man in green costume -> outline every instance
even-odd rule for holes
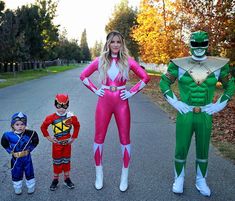
[[[209,41],[207,32],[202,31],[192,32],[190,39],[190,49],[192,56],[174,59],[169,64],[166,74],[162,75],[160,83],[160,88],[166,99],[178,112],[176,123],[176,136],[175,159],[175,180],[173,184],[172,191],[175,193],[183,193],[183,189],[185,172],[185,164],[193,133],[195,133],[196,147],[196,187],[203,196],[210,196],[211,192],[206,182],[207,169],[208,163],[208,154],[212,124],[212,115],[217,112],[223,109],[232,96],[235,88],[234,81],[229,72],[228,59],[217,57],[212,57],[206,56]],[[222,96],[213,104],[213,99],[217,81],[219,81],[223,84],[224,92]],[[170,87],[174,83],[177,78],[178,82],[180,100],[175,96]]]

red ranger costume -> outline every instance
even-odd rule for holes
[[[70,188],[74,188],[74,185],[67,185],[66,183],[66,179],[69,178],[70,167],[71,149],[71,142],[78,137],[79,130],[80,128],[80,124],[76,116],[71,113],[66,111],[69,105],[69,99],[67,95],[61,94],[57,94],[55,101],[55,107],[57,108],[57,112],[50,115],[46,117],[41,126],[41,130],[44,136],[45,137],[49,137],[48,127],[51,123],[54,134],[54,138],[52,138],[52,156],[53,160],[54,178],[52,184],[50,188],[51,190],[55,190],[57,186],[59,174],[63,171],[65,175],[65,185]],[[66,113],[61,114],[58,112],[61,108]],[[73,133],[71,136],[70,132],[73,125]],[[70,184],[73,182],[69,181]]]

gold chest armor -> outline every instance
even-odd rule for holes
[[[189,73],[193,80],[199,85],[206,80],[209,75],[217,70],[221,68],[229,62],[229,59],[225,58],[215,57],[207,57],[207,59],[203,61],[195,61],[190,57],[185,57],[181,58],[178,58],[170,60],[176,65]]]

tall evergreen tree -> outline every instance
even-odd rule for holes
[[[72,40],[68,40],[67,37],[67,33],[65,29],[60,35],[59,39],[59,43],[57,47],[56,46],[56,51],[58,58],[59,58],[68,62],[71,60],[74,60],[78,62],[81,62],[82,58],[82,54],[81,49],[78,44],[78,41],[73,39]]]
[[[16,14],[19,19],[20,23],[20,33],[24,33],[27,47],[29,55],[29,60],[43,60],[52,59],[55,57],[53,49],[57,45],[58,41],[58,26],[55,26],[53,22],[55,15],[57,4],[50,0],[49,1],[43,0],[37,0],[35,4],[25,5],[20,8],[16,9]]]
[[[57,6],[58,6],[58,2],[54,0],[36,0],[36,4],[39,8],[40,21],[40,25],[41,31],[42,29],[41,35],[43,38],[43,50],[41,57],[43,57],[45,59],[51,59],[56,56],[52,54],[55,52],[53,50],[58,43],[59,39],[59,32],[58,28],[59,26],[54,24],[53,21],[56,16]]]
[[[102,50],[103,45],[102,41],[98,42],[99,41],[95,41],[95,43],[93,47],[92,49],[91,47],[91,51],[92,59],[94,59],[100,55]]]
[[[41,34],[42,31],[40,27],[40,20],[39,9],[37,6],[33,5],[25,5],[20,8],[19,7],[16,11],[17,18],[18,18],[20,23],[19,28],[19,32],[24,34],[24,37],[27,48],[27,53],[25,54],[29,55],[23,59],[28,60],[37,60],[42,59],[41,55],[43,51],[43,38]]]
[[[25,46],[24,36],[23,34],[19,32],[19,21],[17,17],[15,16],[14,12],[8,9],[4,13],[1,18],[0,31],[0,54],[1,62],[14,62],[21,61],[21,58],[20,58],[23,53],[27,48]]]
[[[90,61],[91,59],[91,54],[88,46],[87,39],[86,29],[84,29],[84,31],[82,33],[80,44],[81,52],[82,50],[83,59],[82,57],[83,61]]]
[[[0,18],[2,16],[5,6],[5,2],[4,1],[0,1]],[[1,23],[1,18],[0,21]]]
[[[134,58],[138,60],[138,46],[137,42],[135,42],[131,35],[131,33],[132,27],[136,25],[137,23],[137,10],[135,10],[131,7],[128,6],[128,0],[123,0],[118,4],[116,5],[113,13],[112,16],[109,21],[105,28],[105,30],[107,33],[113,30],[116,30],[123,34],[128,50],[129,48],[130,53]]]

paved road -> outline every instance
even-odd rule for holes
[[[161,109],[140,93],[130,100],[132,119],[131,135],[132,137],[132,160],[130,170],[129,188],[127,192],[121,193],[118,189],[122,163],[121,158],[121,153],[116,125],[113,119],[112,119],[105,142],[103,162],[104,166],[104,188],[100,191],[96,191],[93,186],[94,180],[94,165],[92,152],[94,127],[94,114],[97,97],[84,87],[79,80],[79,75],[82,69],[76,69],[59,74],[45,77],[6,88],[0,90],[0,103],[1,107],[0,118],[0,133],[10,129],[9,123],[10,117],[14,112],[21,111],[27,114],[29,119],[28,124],[29,127],[36,130],[40,136],[40,143],[33,153],[33,156],[37,186],[36,192],[32,195],[28,195],[26,187],[24,187],[22,195],[18,196],[14,194],[12,189],[9,160],[10,162],[10,157],[1,146],[0,149],[0,201],[25,200],[29,201],[34,200],[46,201],[53,200],[60,201],[65,200],[70,201],[74,200],[87,201],[120,201],[124,200],[133,201],[189,201],[202,201],[206,200],[221,201],[235,201],[235,166],[230,162],[216,155],[214,148],[211,148],[210,153],[208,181],[213,193],[210,199],[201,196],[194,186],[195,169],[194,164],[195,147],[193,141],[190,151],[186,171],[185,191],[183,195],[179,196],[172,193],[171,188],[173,176],[174,137],[175,125]],[[41,135],[39,127],[46,115],[54,111],[53,103],[55,94],[61,92],[70,94],[70,110],[80,117],[81,128],[79,139],[73,143],[72,170],[72,181],[76,184],[76,189],[70,190],[61,184],[55,192],[50,192],[49,187],[52,175],[51,144]]]

